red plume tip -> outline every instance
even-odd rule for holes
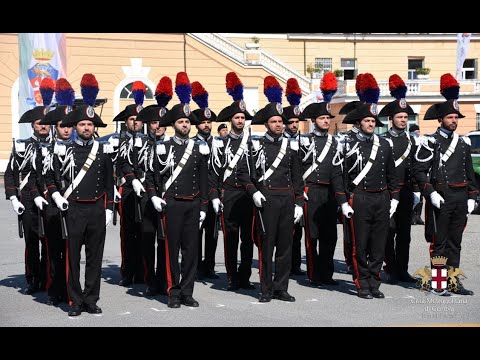
[[[80,86],[83,87],[94,87],[98,88],[98,83],[94,75],[92,74],[84,74],[81,81]]]
[[[440,84],[440,89],[442,93],[444,89],[445,89],[456,86],[460,86],[459,85],[458,81],[454,78],[452,74],[448,73],[441,75]]]
[[[172,96],[173,94],[173,89],[172,80],[167,76],[163,76],[165,77],[162,77],[157,85],[155,92],[155,95],[162,93]]]
[[[240,80],[235,72],[228,72],[226,76],[226,88],[229,89],[233,89],[237,86],[242,84],[241,80]]]
[[[322,79],[320,88],[324,91],[329,91],[334,90],[338,88],[338,83],[337,79],[333,73],[329,72],[324,75]]]
[[[280,85],[277,79],[273,76],[267,76],[264,80],[264,89],[266,89],[272,87],[280,87]]]
[[[364,74],[358,74],[356,78],[356,80],[355,87],[357,91],[360,90],[360,84],[362,80],[362,78]]]
[[[132,88],[132,92],[135,91],[141,90],[144,93],[146,93],[146,88],[143,82],[141,81],[135,81],[133,84]]]
[[[190,83],[190,81],[186,72],[179,72],[178,74],[177,72],[175,86],[184,85],[189,85]]]
[[[376,80],[373,75],[369,73],[364,73],[360,81],[360,89],[361,91],[365,91],[367,89],[374,89],[378,88],[378,84]]]
[[[395,74],[394,74],[389,77],[389,88],[390,90],[398,88],[400,86],[405,86],[405,83],[399,75]]]
[[[193,97],[206,93],[206,89],[202,86],[200,82],[196,81],[191,84],[192,86],[192,97]]]
[[[287,84],[285,92],[286,95],[290,95],[291,93],[300,94],[301,94],[301,90],[298,83],[297,79],[293,78],[291,78],[287,80]]]
[[[43,78],[40,85],[41,88],[48,88],[52,90],[56,89],[55,88],[55,80],[54,80],[51,78]]]
[[[64,78],[59,78],[56,83],[55,93],[56,91],[56,93],[60,90],[64,90],[72,88],[70,83]]]

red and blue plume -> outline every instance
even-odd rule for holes
[[[446,73],[441,76],[440,83],[440,93],[444,96],[446,100],[457,99],[459,98],[459,93],[460,87],[458,82],[450,73]]]
[[[204,87],[202,86],[200,82],[196,81],[191,84],[192,86],[192,98],[195,103],[200,107],[198,108],[208,108],[208,93]]]
[[[244,88],[242,83],[238,77],[235,72],[229,72],[226,76],[226,85],[227,93],[232,97],[234,101],[243,100],[243,90]]]
[[[360,83],[360,87],[359,91],[362,95],[363,99],[366,103],[378,103],[380,92],[380,90],[376,80],[371,73],[365,73],[362,77]]]
[[[189,80],[188,75],[184,72],[178,72],[176,78],[175,87],[175,91],[181,103],[186,104],[190,103],[191,98],[190,98],[192,91],[192,87]]]
[[[274,102],[281,103],[282,101],[282,94],[283,90],[280,85],[276,78],[273,76],[267,76],[264,80],[264,93],[266,96],[269,102]]]
[[[75,96],[74,91],[70,83],[64,78],[59,78],[56,83],[55,92],[56,96],[56,100],[59,105],[69,106],[73,106],[74,104]]]
[[[323,96],[324,102],[328,103],[332,100],[333,96],[337,91],[338,87],[338,82],[336,77],[335,76],[332,72],[328,72],[323,76],[320,87]]]
[[[142,81],[135,81],[133,84],[132,88],[132,92],[134,97],[134,100],[137,105],[143,105],[144,99],[145,98],[146,88]]]
[[[405,98],[407,91],[407,87],[402,79],[399,75],[395,74],[394,74],[389,77],[389,88],[391,96],[395,98],[396,99],[400,99]]]
[[[300,104],[300,100],[302,96],[302,92],[299,86],[298,82],[295,78],[291,78],[287,80],[286,93],[286,98],[290,105],[295,106]]]
[[[360,86],[361,80],[363,76],[363,74],[358,74],[356,78],[356,80],[355,87],[357,95],[358,96],[360,101],[364,101],[363,96],[363,95],[360,90]]]
[[[43,78],[40,84],[40,92],[42,97],[43,105],[48,107],[51,103],[55,89],[55,82],[53,79],[49,78]]]
[[[171,99],[173,95],[173,88],[172,81],[169,77],[165,76],[163,77],[162,77],[157,85],[155,92],[155,97],[157,101],[157,104],[161,107],[166,107],[168,103]]]
[[[91,106],[94,106],[96,98],[98,94],[99,90],[98,83],[94,75],[88,73],[83,75],[80,85],[81,87],[81,92],[83,99],[84,104]]]

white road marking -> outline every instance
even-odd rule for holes
[[[156,311],[157,312],[165,312],[169,310],[165,309],[161,309],[153,308],[153,307],[149,309]]]
[[[129,315],[132,313],[130,312],[126,311],[128,312],[121,313],[118,315]]]
[[[220,307],[225,307],[225,305],[221,304],[217,304],[215,307],[219,308]]]
[[[314,298],[306,300],[308,302],[316,302],[319,300],[317,299]]]

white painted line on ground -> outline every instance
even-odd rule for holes
[[[169,310],[165,309],[161,309],[153,308],[153,307],[149,309],[156,311],[157,312],[165,312]]]
[[[305,301],[310,302],[316,302],[320,300],[313,298],[312,299],[308,299]]]
[[[126,311],[128,312],[121,313],[118,315],[129,315],[132,313],[130,312]]]
[[[215,307],[219,308],[220,307],[225,307],[225,305],[221,304],[217,304]]]

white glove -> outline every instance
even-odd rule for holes
[[[206,212],[202,211],[200,211],[199,226],[200,229],[202,226],[202,224],[206,217]]]
[[[346,203],[341,204],[341,209],[343,214],[346,218],[350,218],[353,216],[354,212],[354,211],[351,206],[350,206],[348,202],[344,202]]]
[[[295,205],[294,214],[294,224],[298,223],[303,215],[303,208],[301,206],[297,205]]]
[[[132,182],[132,186],[134,190],[134,191],[138,197],[142,197],[142,192],[145,192],[145,190],[142,184],[138,179],[134,179]]]
[[[52,198],[55,202],[58,208],[62,211],[66,211],[68,208],[69,204],[67,200],[57,191],[52,194]]]
[[[224,205],[222,203],[219,198],[214,198],[216,199],[212,199],[212,205],[214,210],[216,214],[220,214],[223,210]]]
[[[421,193],[419,192],[413,192],[413,204],[412,208],[414,208],[420,203],[421,197]]]
[[[14,210],[17,214],[18,215],[22,215],[25,209],[24,205],[20,202],[16,196],[11,196],[10,199]]]
[[[306,201],[310,200],[309,199],[306,192],[304,190],[303,196],[305,200]]]
[[[430,199],[432,203],[436,208],[440,209],[442,203],[446,202],[445,201],[441,195],[437,192],[435,191],[430,194]]]
[[[41,210],[43,210],[43,204],[48,205],[48,202],[41,196],[37,196],[34,200],[35,205]]]
[[[473,199],[469,199],[468,198],[467,203],[468,214],[471,214],[475,208],[475,200]]]
[[[166,202],[162,199],[157,196],[153,196],[151,199],[152,202],[154,207],[157,212],[162,212],[162,207],[166,205]]]
[[[263,207],[262,200],[266,202],[266,199],[260,191],[258,191],[254,193],[252,199],[253,197],[253,201],[256,207]]]
[[[109,227],[107,226],[111,223],[113,215],[113,211],[109,209],[107,209],[105,210],[106,218],[105,227]]]
[[[396,210],[398,206],[399,201],[395,199],[392,199],[390,203],[390,219],[396,211]]]
[[[120,193],[119,194],[118,190],[116,186],[114,186],[114,201],[115,203],[119,203],[122,197]]]

